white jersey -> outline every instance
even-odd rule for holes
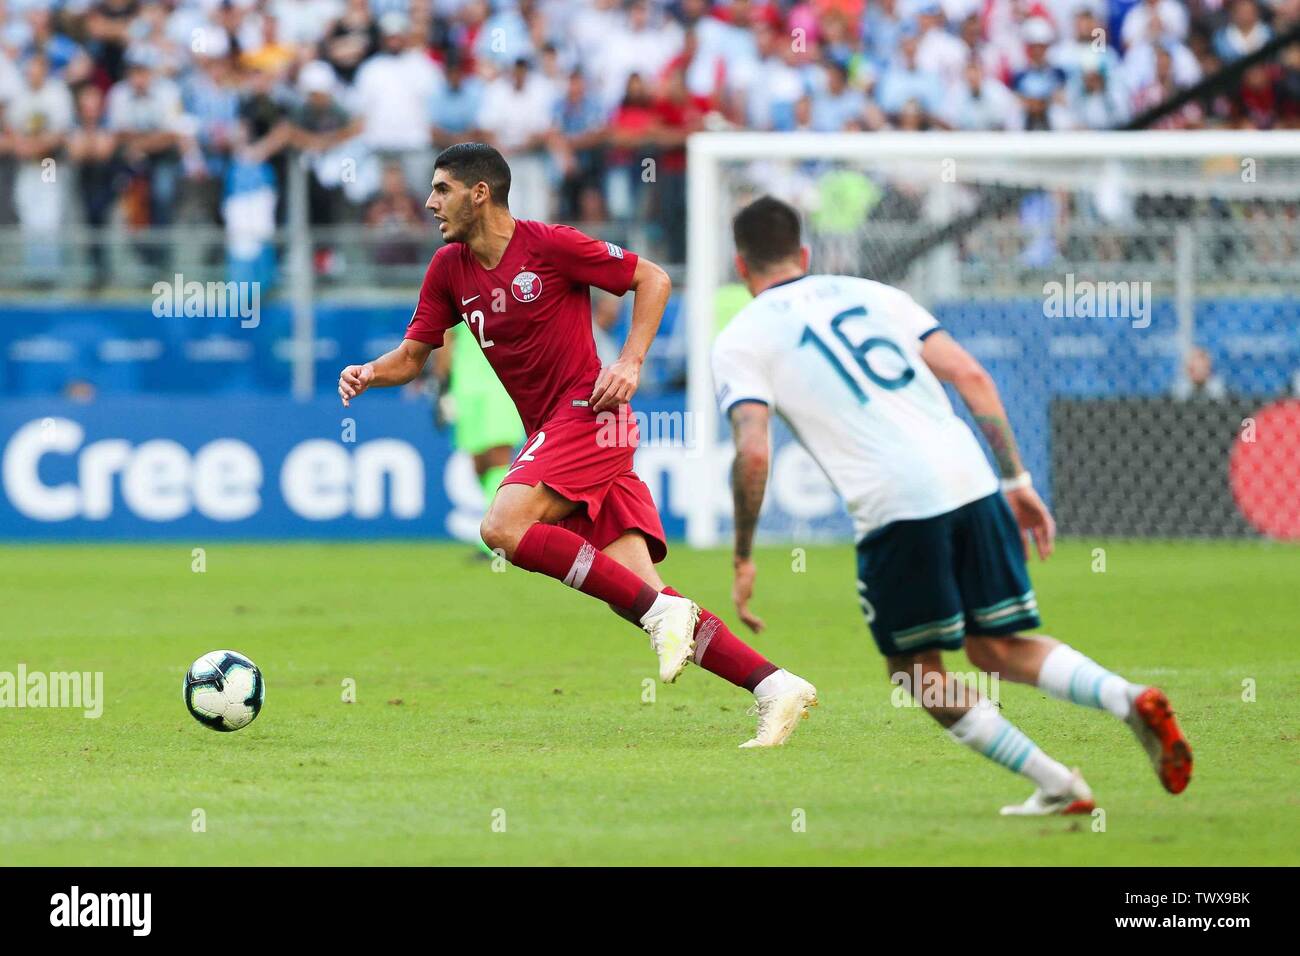
[[[1000,485],[973,432],[955,413],[941,383],[921,358],[922,341],[941,326],[935,318],[902,290],[862,278],[827,275],[809,275],[765,289],[735,317],[716,339],[711,360],[718,400],[725,415],[738,403],[752,400],[767,404],[786,421],[845,501],[859,538],[891,521],[937,516],[998,491]]]

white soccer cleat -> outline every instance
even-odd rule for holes
[[[641,624],[649,635],[651,645],[659,659],[661,682],[673,683],[691,659],[695,646],[694,636],[700,613],[700,607],[687,598],[661,595],[665,606],[660,612],[646,615]]]
[[[790,736],[800,720],[809,716],[809,708],[818,705],[816,689],[812,684],[796,675],[790,674],[783,687],[770,695],[756,696],[755,705],[749,709],[749,715],[758,715],[758,725],[755,737],[739,745],[743,748],[773,747],[783,745]]]
[[[1090,813],[1095,807],[1092,792],[1082,777],[1080,772],[1077,768],[1072,771],[1070,786],[1062,794],[1052,795],[1038,788],[1024,803],[1002,807],[1000,813],[1005,816],[1036,816],[1082,814]]]

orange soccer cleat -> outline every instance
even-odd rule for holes
[[[1193,761],[1191,749],[1184,737],[1164,691],[1154,687],[1147,687],[1139,692],[1132,702],[1132,707],[1127,721],[1146,751],[1163,786],[1170,794],[1178,794],[1185,790],[1191,778]]]

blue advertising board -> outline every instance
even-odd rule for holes
[[[441,537],[474,540],[484,503],[470,462],[434,427],[428,401],[393,392],[370,393],[346,411],[332,394],[338,369],[346,361],[375,355],[400,337],[407,310],[393,306],[318,306],[317,399],[303,404],[289,400],[290,320],[282,306],[269,305],[250,329],[229,318],[195,330],[193,319],[158,318],[145,308],[49,304],[6,309],[0,340],[0,539],[64,539]],[[1097,398],[1165,395],[1178,375],[1179,340],[1172,302],[1155,299],[1148,327],[1136,329],[1126,321],[1045,317],[1041,299],[937,304],[934,310],[941,322],[985,364],[1000,387],[1028,467],[1051,503],[1049,406],[1053,397]],[[1254,396],[1282,393],[1300,365],[1300,303],[1288,300],[1213,299],[1197,303],[1198,339],[1211,351],[1230,392]],[[633,405],[646,418],[636,466],[657,500],[668,536],[681,538],[691,496],[708,495],[721,529],[730,527],[729,441],[707,454],[690,440],[682,392],[644,392]],[[846,539],[852,534],[840,502],[817,467],[778,422],[769,488],[760,534],[795,540]],[[59,398],[69,381],[93,384],[85,404]]]
[[[298,403],[286,398],[254,397],[166,398],[106,397],[84,404],[58,400],[21,399],[0,406],[0,540],[71,540],[355,538],[448,538],[475,541],[485,502],[468,456],[453,450],[449,433],[435,429],[427,400],[383,392],[367,394],[345,410],[335,398]],[[635,466],[655,497],[669,538],[684,537],[686,513],[693,495],[708,494],[720,521],[730,517],[730,447],[722,446],[709,456],[696,446],[681,394],[635,402],[642,435]],[[814,462],[779,427],[764,523],[774,533],[810,538],[847,538],[851,528],[839,500]]]

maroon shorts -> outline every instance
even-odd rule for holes
[[[552,418],[528,437],[501,484],[524,484],[532,487],[540,482],[580,507],[556,525],[577,533],[600,551],[628,531],[639,531],[645,536],[652,561],[661,562],[667,554],[665,534],[650,490],[632,469],[638,435],[635,423],[625,408],[617,419],[610,415],[598,416],[583,408]]]

